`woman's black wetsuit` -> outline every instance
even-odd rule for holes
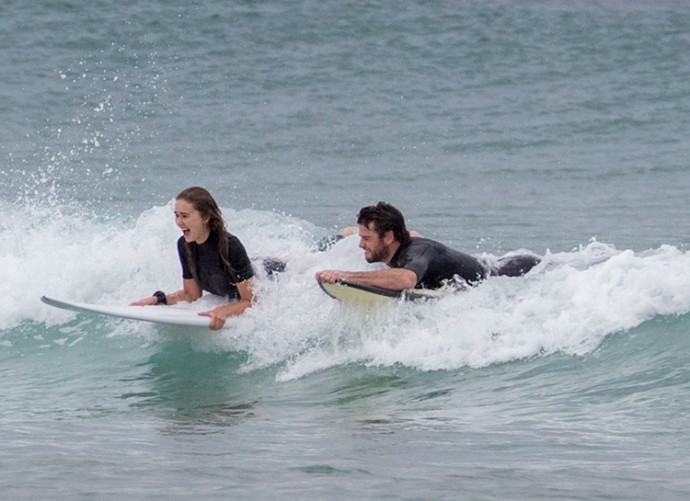
[[[188,256],[185,246],[185,241],[183,237],[179,239],[177,244],[183,279],[195,279],[202,289],[220,296],[226,296],[232,299],[241,299],[236,284],[254,276],[254,271],[246,251],[239,239],[232,235],[228,234],[229,260],[232,270],[227,270],[218,251],[218,235],[211,234],[203,244],[189,243],[196,265],[196,277],[193,273],[188,261]]]

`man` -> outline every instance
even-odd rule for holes
[[[415,288],[436,289],[448,283],[460,286],[476,284],[490,275],[503,275],[516,276],[524,274],[541,261],[536,256],[516,256],[499,261],[496,269],[486,269],[476,258],[452,249],[438,242],[424,238],[411,237],[406,227],[403,215],[398,209],[384,202],[380,202],[375,206],[368,206],[360,210],[357,221],[360,239],[360,248],[364,250],[366,260],[371,263],[380,262],[387,264],[390,268],[376,271],[351,272],[340,270],[324,270],[316,273],[315,277],[318,281],[332,283],[338,280],[344,280],[355,284],[376,286],[396,290]]]

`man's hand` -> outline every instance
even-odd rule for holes
[[[335,283],[336,281],[345,279],[346,272],[339,270],[323,270],[316,273],[315,276],[316,280],[320,282],[331,283]]]

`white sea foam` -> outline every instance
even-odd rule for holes
[[[668,245],[639,254],[594,241],[569,253],[547,253],[543,262],[524,278],[493,277],[469,292],[422,304],[402,303],[370,310],[346,307],[323,294],[313,278],[316,271],[325,268],[360,269],[376,268],[363,260],[356,237],[344,239],[325,252],[314,252],[314,243],[327,232],[307,222],[270,212],[224,209],[230,230],[239,236],[252,256],[256,256],[258,302],[245,316],[231,320],[232,328],[218,333],[196,333],[189,338],[195,350],[244,351],[250,355],[245,370],[279,365],[281,379],[292,379],[336,365],[355,363],[378,365],[404,364],[424,371],[482,366],[557,352],[579,355],[594,351],[606,335],[630,329],[658,315],[682,314],[690,310],[690,254]],[[3,295],[0,305],[2,329],[10,329],[25,320],[53,325],[71,321],[73,313],[47,307],[38,300],[43,294],[85,302],[125,304],[159,289],[171,291],[180,287],[180,273],[175,244],[179,234],[172,219],[172,203],[145,211],[136,221],[100,218],[63,207],[56,210],[31,209],[13,213],[3,222],[0,279],[10,293]],[[261,256],[286,260],[287,270],[273,279],[260,268]],[[117,329],[119,335],[140,335],[163,339],[169,331],[147,324],[139,328]],[[190,306],[198,310],[209,305],[199,304]]]

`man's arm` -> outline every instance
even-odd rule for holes
[[[417,285],[417,275],[411,270],[400,268],[392,268],[376,271],[351,272],[340,270],[324,270],[316,273],[315,278],[321,282],[333,283],[338,280],[342,280],[356,284],[363,285],[370,285],[395,290],[401,290],[413,288]]]

